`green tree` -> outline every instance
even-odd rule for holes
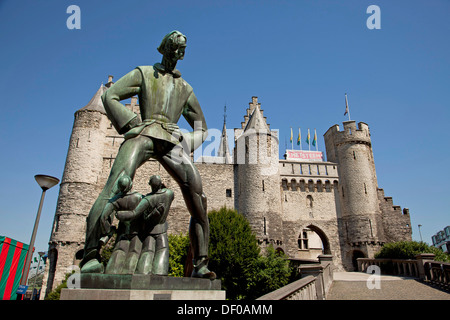
[[[225,208],[215,211],[209,212],[210,228],[210,236],[209,255],[210,259],[209,268],[214,271],[222,282],[222,287],[227,293],[227,297],[233,300],[246,298],[248,289],[252,278],[252,267],[260,252],[256,237],[252,232],[248,222],[243,216],[232,210]]]
[[[284,253],[275,251],[274,247],[271,245],[266,248],[265,252],[254,261],[252,266],[253,272],[249,287],[247,298],[251,299],[255,299],[267,293],[268,293],[288,284],[294,270],[290,266],[288,258]]]
[[[185,235],[181,234],[175,235],[169,234],[168,239],[169,237],[169,276],[178,277],[184,277],[184,267],[188,255],[188,251],[190,243],[189,236]]]
[[[222,287],[227,293],[227,298],[234,300],[239,299],[253,299],[287,284],[291,273],[289,266],[289,262],[285,256],[277,254],[273,247],[269,246],[264,254],[262,254],[257,239],[250,226],[247,220],[240,214],[237,211],[225,208],[215,211],[209,212],[210,228],[210,242],[209,251],[210,261],[209,265],[210,269],[214,271],[222,282]]]
[[[410,241],[401,241],[399,242],[388,243],[383,246],[379,252],[375,254],[375,258],[396,259],[415,259],[415,256],[421,253],[432,253],[436,255],[435,258],[436,261],[450,262],[450,256],[439,249],[435,247],[429,245],[424,242]]]

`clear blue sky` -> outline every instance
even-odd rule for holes
[[[223,106],[227,105],[227,127],[239,127],[252,96],[258,96],[272,129],[280,129],[280,154],[289,138],[291,128],[301,127],[305,137],[307,128],[317,129],[320,150],[325,152],[323,135],[330,126],[345,121],[344,93],[348,93],[352,120],[367,122],[370,126],[379,185],[396,204],[410,209],[414,240],[420,240],[418,229],[420,223],[423,240],[430,243],[432,235],[450,224],[448,186],[449,172],[450,48],[450,2],[446,0],[414,1],[351,0],[289,1],[99,1],[63,0],[43,1],[1,0],[0,5],[0,139],[2,184],[0,195],[0,234],[28,243],[31,235],[41,191],[33,177],[39,173],[62,177],[75,111],[86,105],[99,87],[111,73],[116,80],[136,66],[159,62],[161,57],[156,48],[165,34],[176,29],[187,35],[188,45],[185,58],[178,66],[184,77],[194,88],[210,128],[222,128]],[[35,246],[38,251],[47,250],[59,190],[59,186],[47,192]],[[73,3],[81,8],[81,30],[68,30],[66,8]],[[373,3],[381,8],[381,30],[368,30],[366,8]]]

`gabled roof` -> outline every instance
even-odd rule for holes
[[[244,129],[244,132],[250,129],[253,129],[258,131],[261,130],[265,130],[269,132],[270,132],[270,130],[267,124],[265,119],[262,115],[259,105],[256,105]]]

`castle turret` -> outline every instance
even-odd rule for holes
[[[348,266],[351,259],[355,260],[355,250],[357,250],[356,256],[374,257],[373,255],[385,241],[382,218],[378,197],[378,187],[369,129],[367,124],[360,122],[357,127],[355,121],[345,121],[343,131],[339,131],[339,125],[332,126],[324,135],[328,160],[338,164],[339,184],[339,197],[341,209],[341,216],[337,218],[340,223],[340,234],[345,244],[354,248],[348,250],[347,258]]]
[[[253,97],[248,109],[242,128],[235,130],[235,136],[236,142],[234,154],[236,185],[236,209],[246,217],[261,244],[267,244],[272,243],[275,248],[282,248],[282,228],[281,205],[280,175],[278,165],[279,144],[277,132],[270,130],[256,97]]]
[[[82,250],[84,245],[86,219],[91,207],[101,190],[98,181],[101,175],[103,164],[104,142],[107,129],[110,124],[101,100],[101,95],[108,89],[102,84],[95,94],[86,106],[75,112],[75,117],[65,166],[60,188],[56,211],[49,243],[49,261],[44,277],[43,289],[46,294],[55,286],[62,282],[71,265],[76,265],[78,260],[83,256]],[[108,84],[113,84],[111,75]]]

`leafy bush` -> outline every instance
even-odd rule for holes
[[[184,277],[184,265],[186,261],[188,255],[188,251],[190,243],[189,237],[188,235],[184,235],[180,233],[179,235],[168,234],[169,242],[169,276],[176,277]]]
[[[421,253],[432,253],[436,255],[435,258],[436,261],[450,262],[450,256],[439,249],[435,247],[429,245],[424,242],[410,241],[401,241],[399,242],[388,243],[383,246],[379,252],[375,254],[375,258],[398,259],[415,259],[415,256]]]
[[[253,271],[252,277],[249,282],[249,288],[247,298],[251,299],[255,299],[267,293],[268,293],[288,284],[293,270],[291,268],[287,256],[282,253],[276,252],[272,245],[269,245],[266,249],[264,254],[259,256],[253,263],[252,267]]]
[[[67,273],[63,282],[54,289],[46,296],[44,300],[60,300],[60,296],[61,292],[62,289],[67,288],[67,280],[69,277],[73,272],[71,273]]]

